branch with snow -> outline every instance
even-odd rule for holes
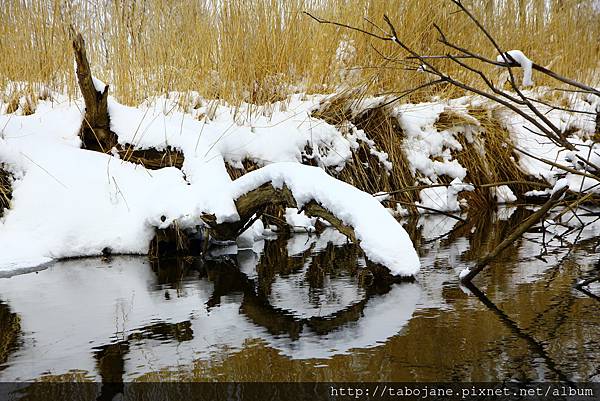
[[[509,65],[516,64],[523,68],[523,82],[522,82],[525,87],[534,85],[532,78],[532,69],[533,63],[522,51],[518,50],[511,50],[501,54],[497,56],[497,62],[504,63]]]

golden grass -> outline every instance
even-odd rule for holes
[[[433,24],[438,24],[452,42],[494,59],[495,50],[473,23],[448,0],[362,0],[344,1],[322,0],[203,0],[196,2],[177,0],[127,0],[120,2],[75,2],[60,0],[0,0],[0,89],[10,82],[24,82],[16,90],[5,92],[2,99],[11,113],[20,108],[23,114],[34,112],[38,98],[47,96],[46,84],[73,97],[78,96],[68,27],[72,25],[84,35],[94,75],[111,85],[111,92],[121,102],[135,105],[147,97],[175,91],[198,91],[204,98],[222,100],[235,104],[243,102],[263,104],[283,99],[297,91],[335,93],[340,94],[314,115],[336,125],[349,121],[367,132],[394,165],[393,174],[388,174],[363,144],[338,177],[368,192],[391,191],[415,185],[402,146],[403,134],[396,120],[384,107],[353,116],[349,108],[364,96],[404,90],[420,85],[430,78],[425,74],[405,70],[403,63],[383,60],[379,52],[400,60],[409,55],[395,46],[343,28],[319,24],[302,12],[307,11],[321,17],[380,33],[366,19],[381,24],[383,14],[389,15],[403,41],[423,55],[445,54],[448,50],[439,43]],[[535,61],[563,75],[594,85],[598,84],[598,55],[600,51],[600,13],[591,0],[471,0],[465,2],[504,49],[521,49]],[[462,138],[463,150],[454,155],[468,171],[468,181],[478,185],[504,181],[522,181],[527,180],[512,158],[508,134],[487,110],[471,110],[482,126],[482,143],[485,153]],[[419,102],[434,96],[452,97],[465,94],[452,86],[446,84],[406,96],[405,101]],[[472,85],[483,87],[478,77],[448,60],[435,60],[454,77]],[[468,195],[470,203],[483,204],[492,201],[490,188],[482,188]],[[414,202],[419,194],[416,190],[396,194],[397,201]],[[496,80],[502,70],[469,61]],[[454,116],[442,116],[438,129],[461,124]],[[196,106],[191,97],[181,96],[179,103],[184,111]],[[8,205],[6,179],[0,183],[0,201]],[[536,85],[553,84],[545,77],[534,74]],[[511,185],[514,193],[522,193],[526,187]],[[243,173],[230,170],[233,176]]]
[[[334,92],[340,85],[351,86],[368,81],[370,93],[410,88],[424,81],[424,74],[404,71],[401,64],[384,62],[372,46],[390,56],[402,58],[408,55],[394,46],[342,28],[318,24],[301,12],[308,11],[322,17],[376,31],[363,17],[381,24],[384,12],[396,23],[399,35],[408,45],[425,54],[443,54],[447,51],[438,42],[433,23],[440,25],[451,41],[493,58],[495,50],[470,21],[448,0],[355,0],[351,1],[317,0],[206,0],[195,2],[176,0],[128,0],[116,2],[76,2],[60,0],[1,0],[0,13],[0,87],[11,81],[25,81],[34,86],[48,84],[77,96],[68,28],[71,24],[84,35],[95,75],[113,86],[113,92],[122,103],[135,104],[150,95],[162,94],[174,90],[197,90],[206,98],[221,98],[233,103],[244,101],[260,103],[279,99],[293,91]],[[594,11],[592,1],[570,0],[472,0],[465,2],[505,49],[521,49],[539,64],[549,66],[557,72],[588,83],[598,66],[600,28],[598,11]],[[438,61],[453,75],[470,83],[479,82],[474,74],[462,71],[449,61]],[[344,56],[335,56],[342,42],[350,44]],[[447,97],[459,94],[455,88],[440,88]],[[533,76],[538,84],[549,83],[541,77]],[[499,72],[486,66],[485,71],[493,75]]]
[[[493,193],[495,187],[488,187],[484,185],[505,182],[515,182],[508,185],[515,194],[521,194],[532,189],[537,189],[521,183],[534,181],[518,167],[511,144],[510,134],[493,115],[493,110],[481,108],[470,108],[469,115],[475,118],[480,124],[479,128],[480,134],[473,135],[474,142],[469,143],[463,135],[456,135],[457,140],[461,143],[463,149],[459,152],[455,152],[454,156],[467,171],[466,181],[477,186],[473,192],[463,192],[462,196],[468,200],[469,205],[482,207],[496,202]],[[456,119],[450,118],[440,124],[437,128],[461,127],[463,130],[467,123],[461,118]]]

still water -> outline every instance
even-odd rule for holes
[[[426,216],[404,222],[422,259],[422,270],[413,282],[375,286],[363,268],[365,263],[358,249],[330,228],[319,237],[302,234],[256,243],[253,249],[226,248],[213,251],[208,259],[190,258],[151,261],[144,257],[115,257],[108,259],[80,259],[57,262],[40,271],[0,279],[0,381],[367,381],[557,381],[600,381],[600,285],[591,284],[585,293],[574,288],[576,281],[598,275],[597,230],[593,227],[565,234],[537,229],[514,244],[475,280],[478,287],[466,288],[458,284],[457,273],[499,243],[531,210],[511,208],[468,217],[466,224],[444,216]]]

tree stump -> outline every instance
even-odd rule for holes
[[[84,99],[85,105],[85,111],[84,118],[80,132],[80,137],[83,143],[85,149],[98,151],[104,153],[109,152],[113,147],[117,145],[117,137],[115,133],[110,130],[110,119],[108,111],[108,95],[109,85],[106,85],[101,92],[96,89],[85,50],[85,43],[82,35],[71,30],[72,40],[76,63],[76,72],[78,83]]]

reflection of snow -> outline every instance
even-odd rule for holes
[[[306,279],[306,272],[311,264],[307,263],[301,272],[282,277],[277,277],[271,288],[271,304],[276,307],[290,312],[294,315],[303,318],[307,318],[315,316],[324,316],[332,314],[346,307],[363,299],[366,292],[355,284],[356,280],[348,276],[337,277],[325,276],[322,288],[311,288]]]
[[[420,216],[418,225],[422,228],[421,234],[424,240],[430,240],[438,238],[446,234],[453,229],[458,222],[458,220],[452,218],[444,215],[432,214],[426,214]]]
[[[348,242],[348,239],[336,229],[330,227],[327,228],[320,234],[295,233],[287,242],[287,250],[288,256],[300,255],[314,245],[313,251],[317,252],[326,248],[329,243],[336,245],[342,245]]]
[[[3,301],[21,317],[23,344],[9,359],[7,368],[0,373],[0,381],[16,381],[31,380],[43,374],[62,374],[76,368],[88,372],[93,379],[100,380],[93,355],[94,350],[106,344],[125,340],[141,328],[157,322],[175,323],[189,321],[194,337],[181,342],[155,339],[131,340],[128,353],[124,355],[125,367],[124,380],[131,380],[146,372],[178,366],[192,366],[193,360],[202,359],[212,361],[224,358],[243,347],[249,339],[258,338],[292,358],[330,357],[354,348],[375,346],[398,333],[411,317],[421,291],[416,284],[395,285],[387,295],[372,297],[367,303],[360,320],[338,327],[325,336],[315,335],[306,325],[298,340],[271,335],[265,328],[254,323],[239,311],[243,295],[238,292],[220,297],[220,306],[207,309],[205,304],[212,294],[213,286],[210,281],[184,278],[179,287],[174,289],[160,285],[145,258],[117,257],[109,265],[96,259],[73,260],[57,263],[37,274],[28,274],[0,280],[0,293]],[[245,269],[254,271],[257,258],[252,258],[252,251],[246,251],[238,257]],[[360,296],[361,290],[342,289],[339,302],[343,303]],[[277,292],[284,289],[279,281],[274,287]],[[327,312],[336,310],[333,300]],[[301,305],[296,305],[296,310],[303,310]]]
[[[284,354],[295,359],[328,358],[338,354],[343,354],[353,349],[373,347],[382,344],[389,338],[399,333],[411,318],[415,310],[421,294],[421,288],[416,284],[408,284],[395,285],[387,294],[370,299],[363,311],[363,315],[357,322],[349,324],[324,336],[316,336],[305,328],[298,341],[292,341],[288,338],[269,336],[264,339],[272,346],[278,349]]]
[[[14,381],[31,379],[45,372],[62,373],[75,368],[94,372],[94,361],[91,354],[93,348],[123,338],[131,330],[158,320],[169,322],[188,320],[190,316],[205,313],[202,303],[197,299],[210,293],[211,285],[206,281],[183,282],[180,290],[167,301],[164,296],[165,292],[157,285],[155,276],[144,258],[115,258],[110,266],[99,261],[90,259],[60,262],[39,273],[22,275],[0,281],[0,293],[2,298],[21,318],[24,344],[13,356],[7,368],[0,374],[1,380]]]

